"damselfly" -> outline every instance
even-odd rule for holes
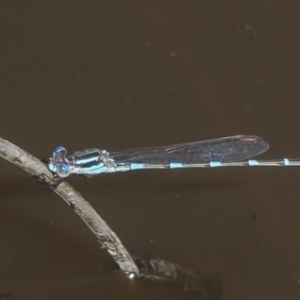
[[[48,160],[48,169],[59,177],[64,178],[72,174],[91,176],[103,173],[110,173],[146,169],[164,169],[187,168],[205,168],[235,166],[265,166],[300,165],[300,160],[290,160],[286,159],[280,160],[249,160],[249,159],[266,151],[269,146],[265,140],[257,136],[237,135],[239,136],[226,137],[217,139],[159,147],[140,148],[125,150],[117,152],[109,152],[105,150],[93,149],[77,152],[73,155],[67,156],[67,151],[63,146],[59,146],[54,149],[53,154]]]

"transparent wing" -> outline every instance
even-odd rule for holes
[[[116,152],[110,152],[110,155],[116,163],[135,163],[164,164],[180,162],[181,163],[207,163],[212,161],[225,162],[231,162],[245,160],[258,155],[266,151],[269,147],[268,143],[263,139],[257,136],[251,136],[239,135],[237,136],[227,137],[223,138],[175,145],[159,147],[141,148],[132,149]]]

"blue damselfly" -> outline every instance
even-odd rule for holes
[[[239,135],[235,136],[227,137],[217,139],[159,147],[139,148],[126,150],[115,152],[109,152],[102,149],[94,149],[86,150],[67,156],[67,151],[63,146],[59,146],[54,149],[53,154],[48,160],[48,169],[59,177],[64,178],[73,174],[90,176],[105,173],[110,173],[146,169],[204,168],[220,167],[239,166],[300,166],[300,160],[296,159],[266,160],[252,160],[251,158],[265,152],[269,147],[268,143],[263,139],[257,136],[251,135]]]

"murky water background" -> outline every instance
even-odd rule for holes
[[[268,140],[271,147],[263,158],[300,157],[299,127],[300,85],[299,3],[295,1],[99,1],[55,1],[48,2],[2,1],[0,13],[0,135],[41,158],[49,155],[55,145],[62,144],[72,151],[98,147],[110,150],[162,145],[208,139],[238,134],[256,134]],[[222,282],[222,292],[214,299],[281,299],[298,299],[300,295],[300,168],[236,168],[232,169],[152,171],[102,175],[91,179],[73,177],[69,180],[105,219],[130,251],[141,253],[175,262],[200,274],[214,274]],[[10,299],[129,299],[194,299],[177,286],[144,281],[131,282],[115,271],[116,265],[105,251],[100,251],[96,239],[73,211],[50,190],[34,182],[22,171],[0,159],[0,274],[0,293],[10,293]]]

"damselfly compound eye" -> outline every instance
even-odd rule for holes
[[[56,171],[58,176],[61,177],[68,177],[70,174],[70,168],[67,164],[61,163],[56,165]]]
[[[58,155],[62,156],[66,156],[67,152],[66,148],[65,148],[62,146],[56,146],[58,147],[54,148],[53,153],[54,156]]]

